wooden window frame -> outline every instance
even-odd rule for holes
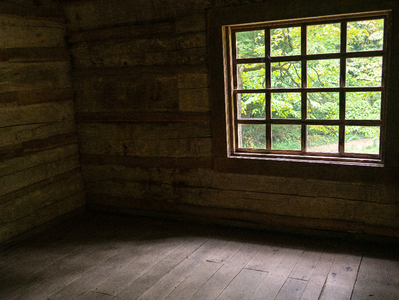
[[[287,159],[313,160],[367,163],[382,163],[385,132],[386,85],[385,80],[388,74],[386,65],[389,46],[390,11],[364,13],[323,17],[295,20],[267,22],[263,24],[222,26],[225,32],[227,71],[226,78],[230,83],[229,85],[227,119],[230,123],[230,140],[229,151],[231,156],[240,156],[277,157]],[[369,20],[384,19],[384,41],[382,50],[351,52],[347,52],[347,39],[346,30],[348,22]],[[346,87],[346,60],[352,58],[365,58],[368,57],[382,57],[382,70],[381,86],[369,87]],[[345,118],[346,92],[366,92],[369,91],[382,92],[380,120],[353,120]],[[340,52],[325,54],[306,54],[307,45],[306,28],[310,25],[321,25],[331,23],[341,23],[340,44]],[[345,126],[369,126],[380,127],[379,154],[345,153]],[[325,59],[340,59],[340,70],[339,87],[319,88],[307,87],[307,70],[306,66],[309,61]],[[301,54],[293,56],[280,56],[270,57],[270,41],[269,30],[275,28],[294,27],[301,27]],[[339,93],[339,119],[307,119],[306,95],[311,92],[334,92]],[[307,125],[339,126],[338,153],[316,152],[307,151]],[[272,88],[271,83],[271,63],[286,61],[301,61],[301,88]],[[301,119],[272,119],[271,114],[271,93],[297,92],[301,94]],[[250,30],[264,30],[266,34],[265,39],[265,56],[252,58],[237,58],[236,33]],[[272,130],[272,124],[281,125],[301,125],[301,150],[276,150],[271,148]],[[237,103],[237,96],[241,93],[254,93],[265,94],[265,108],[266,114],[265,119],[238,118]],[[239,89],[237,85],[237,65],[242,64],[256,64],[265,64],[265,79],[266,85],[264,89]],[[240,124],[257,124],[266,126],[266,149],[256,149],[240,148],[238,128]]]
[[[390,181],[394,178],[399,178],[399,144],[399,126],[399,101],[394,101],[399,95],[399,87],[395,82],[399,82],[399,28],[399,2],[391,0],[370,1],[366,0],[340,1],[333,5],[327,0],[281,0],[247,5],[217,8],[208,11],[208,45],[210,65],[210,101],[212,113],[212,133],[214,169],[219,172],[265,175],[270,176],[301,177],[328,180],[372,182]],[[318,155],[311,156],[303,155],[290,156],[285,153],[259,153],[252,151],[248,154],[238,154],[234,146],[234,138],[231,134],[232,115],[231,94],[234,77],[232,73],[230,55],[231,36],[228,31],[239,26],[252,24],[256,27],[265,22],[269,22],[289,24],[313,21],[318,22],[320,18],[324,21],[331,17],[335,19],[350,16],[356,18],[356,14],[366,14],[371,12],[372,16],[384,14],[389,18],[385,32],[391,42],[385,54],[383,76],[385,90],[382,111],[382,119],[381,142],[384,146],[379,157],[333,157],[329,156],[325,159],[320,159]],[[347,121],[341,119],[340,126]],[[342,136],[340,142],[342,146]]]

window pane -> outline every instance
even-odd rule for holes
[[[272,149],[281,150],[301,150],[301,125],[272,125]]]
[[[340,64],[339,59],[327,59],[325,60],[312,60],[307,62],[308,87],[339,87],[340,69]]]
[[[236,32],[237,52],[237,58],[265,57],[265,35],[263,30],[258,30],[254,31]]]
[[[352,22],[347,22],[347,52],[366,51],[383,50],[384,19],[375,19],[377,20],[372,20]]]
[[[237,106],[238,118],[265,118],[265,95],[256,93],[243,93],[241,94],[237,94]]]
[[[326,24],[310,26],[307,26],[307,54],[339,53],[340,51],[340,41],[341,23],[335,23],[333,24]]]
[[[339,126],[330,126],[312,125],[308,125],[307,128],[307,152],[332,152],[337,153],[339,150]]]
[[[363,57],[361,58],[353,58],[347,59],[347,86],[381,86],[382,70],[382,57]]]
[[[239,148],[266,149],[266,125],[250,124],[238,124],[238,134]]]
[[[270,30],[271,40],[271,56],[280,56],[297,55],[301,54],[301,27],[291,27],[289,28],[279,28]]]
[[[301,119],[301,93],[273,93],[271,96],[271,102],[272,118],[292,118]]]
[[[375,154],[379,154],[380,134],[380,127],[366,126],[345,126],[345,152],[352,153],[360,153]]]
[[[261,63],[256,63],[254,64],[239,64],[237,67],[237,89],[260,89],[265,88],[265,64]]]
[[[307,119],[339,119],[339,93],[334,92],[330,92],[326,93],[323,92],[319,93],[307,93]]]
[[[381,92],[347,92],[346,95],[346,111],[345,118],[348,119],[379,120],[381,116]]]
[[[301,88],[301,63],[297,61],[293,61],[291,62],[280,62],[271,64],[272,71],[271,80],[271,84],[272,88]]]

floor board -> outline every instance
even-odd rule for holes
[[[305,290],[300,299],[303,300],[318,300],[332,265],[335,259],[336,254],[330,253],[322,253],[318,262],[311,276],[308,280]]]
[[[273,265],[270,267],[268,276],[265,279],[258,287],[252,295],[251,299],[275,299],[279,293],[287,279],[292,270],[299,260],[302,254],[303,254],[303,250],[299,249],[286,248],[282,248],[278,253],[275,258],[276,259]]]
[[[0,300],[27,299],[117,299],[121,300],[142,299],[192,300],[233,299],[292,300],[360,300],[364,299],[391,300],[399,299],[399,253],[396,245],[361,244],[342,240],[320,239],[233,228],[228,228],[175,221],[112,215],[101,213],[86,213],[12,247],[0,250]]]
[[[252,294],[259,284],[264,280],[267,275],[267,272],[264,272],[247,269],[242,269],[239,273],[226,288],[217,299],[222,300],[248,299]]]
[[[361,256],[349,254],[340,254],[336,256],[336,257],[328,275],[321,294],[320,300],[350,300],[352,292],[356,279],[358,270],[360,266],[361,260]]]

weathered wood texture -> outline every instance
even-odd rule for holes
[[[157,157],[211,157],[211,146],[210,123],[157,123],[131,123],[91,124],[83,123],[78,126],[81,139],[81,153],[86,154],[104,154],[124,156]]]
[[[16,247],[0,251],[0,297],[5,300],[20,299],[165,299],[175,300],[198,299],[210,300],[214,299],[311,300],[323,299],[356,300],[371,299],[396,300],[399,296],[399,255],[394,244],[366,244],[334,239],[314,239],[289,235],[277,235],[270,232],[211,226],[202,224],[91,213],[76,217]]]
[[[76,113],[84,177],[89,195],[88,203],[92,209],[160,211],[251,221],[272,226],[289,227],[300,227],[368,233],[399,237],[399,189],[394,176],[390,183],[363,181],[361,168],[354,174],[355,180],[343,181],[335,173],[323,180],[313,176],[306,179],[306,174],[298,174],[294,178],[216,173],[212,169],[214,163],[212,137],[212,127],[219,126],[211,122],[211,111],[208,52],[211,41],[207,41],[207,9],[268,1],[264,0],[250,0],[218,1],[196,0],[181,1],[173,0],[133,1],[121,0],[79,1],[65,0],[63,4],[67,20],[67,40],[72,59],[73,71],[73,85],[76,92]],[[283,289],[289,291],[301,287],[301,283],[293,280]],[[254,274],[247,273],[240,280],[246,281]],[[234,294],[234,289],[224,295]],[[224,101],[223,97],[212,101]],[[279,170],[269,170],[277,174]]]
[[[51,0],[7,0],[1,2],[0,7],[1,15],[10,17],[23,19],[22,22],[25,20],[42,20],[55,22],[59,23],[64,24],[65,20],[65,16],[63,12],[58,3]]]
[[[70,57],[64,41],[65,31],[64,18],[61,7],[45,1],[20,1],[16,3],[0,3],[0,34],[1,38],[0,63],[0,185],[0,241],[4,241],[83,206],[86,202],[82,176],[80,169],[77,132],[74,120],[73,95],[70,73]]]
[[[8,91],[0,93],[0,107],[19,106],[50,102],[63,101],[73,100],[73,92],[72,88],[48,89],[42,89],[38,88],[40,89],[20,90]]]
[[[238,177],[233,174],[220,174],[208,169],[197,169],[185,170],[181,167],[176,169],[161,169],[155,165],[151,168],[128,167],[122,164],[88,165],[84,164],[82,168],[88,193],[88,205],[119,208],[120,213],[126,208],[134,213],[134,209],[187,213],[199,216],[203,215],[215,218],[229,218],[257,222],[264,225],[297,229],[301,227],[375,234],[375,228],[395,227],[399,225],[394,202],[384,202],[388,199],[398,198],[392,192],[393,188],[389,186],[319,181],[315,180],[293,179],[247,175]],[[385,234],[397,236],[393,230]]]

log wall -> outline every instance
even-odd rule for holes
[[[356,181],[320,180],[316,178],[280,177],[218,173],[213,169],[211,112],[209,94],[209,75],[206,13],[209,8],[266,1],[148,0],[132,1],[122,0],[65,1],[63,5],[67,18],[67,39],[73,62],[73,81],[76,94],[76,114],[81,151],[82,170],[88,193],[87,206],[92,209],[126,213],[171,213],[192,216],[251,222],[271,228],[304,228],[375,234],[384,236],[399,237],[399,189],[394,180],[389,183]]]
[[[76,125],[74,120],[73,95],[70,73],[70,58],[65,42],[65,18],[61,7],[50,1],[13,1],[0,3],[0,154],[0,243],[31,229],[51,221],[65,214],[81,210],[85,203],[85,193],[79,161],[79,155]]]

